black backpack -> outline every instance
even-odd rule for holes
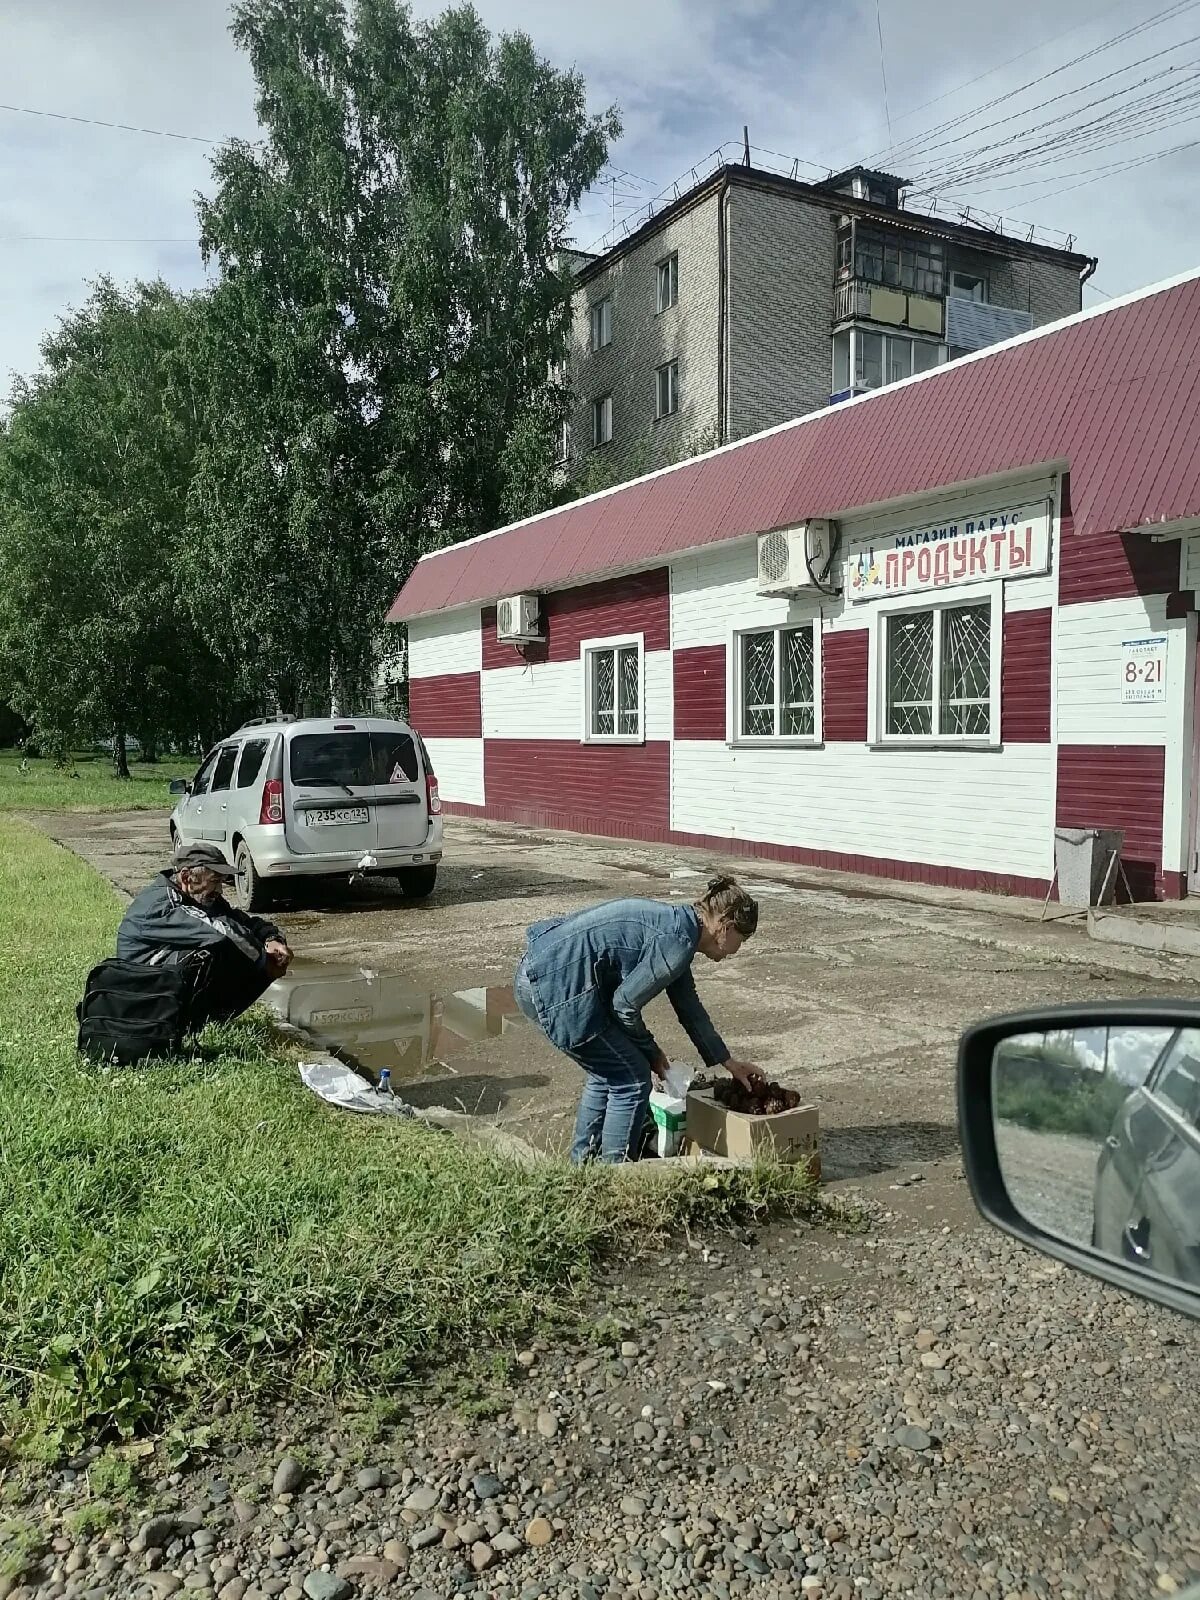
[[[77,1047],[82,1054],[96,1061],[123,1066],[175,1054],[181,1050],[197,977],[195,966],[190,961],[173,966],[154,966],[114,958],[103,961],[89,973],[82,1002],[75,1008],[79,1024]]]

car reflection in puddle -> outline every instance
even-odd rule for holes
[[[510,1028],[523,1022],[508,986],[467,989],[441,996],[419,988],[398,974],[345,965],[296,962],[285,978],[275,981],[262,999],[278,1018],[339,1055],[377,1082],[382,1069],[390,1070],[393,1084],[454,1075],[453,1058],[479,1042],[502,1037]]]

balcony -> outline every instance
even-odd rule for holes
[[[965,351],[978,350],[1028,331],[1034,326],[1032,314],[1027,311],[985,303],[951,294],[946,303],[946,341],[949,346]]]
[[[943,303],[941,298],[876,284],[859,279],[846,279],[835,284],[834,325],[839,325],[850,321],[865,320],[908,329],[941,338],[943,330]]]

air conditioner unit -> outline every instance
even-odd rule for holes
[[[497,607],[497,638],[499,642],[518,643],[537,640],[542,637],[539,625],[539,601],[536,595],[523,594],[499,600]]]
[[[759,536],[757,551],[757,593],[765,596],[790,594],[819,587],[813,578],[822,579],[827,576],[832,550],[830,522],[825,519],[812,519],[796,527],[776,530]]]

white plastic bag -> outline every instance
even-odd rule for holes
[[[655,1152],[661,1159],[678,1155],[682,1143],[686,1119],[686,1097],[695,1070],[686,1064],[674,1063],[669,1068],[662,1088],[654,1088],[650,1096],[650,1112],[655,1125]]]

